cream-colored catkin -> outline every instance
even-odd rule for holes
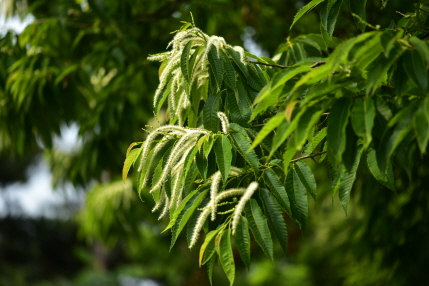
[[[210,213],[210,208],[205,208],[201,213],[194,228],[190,243],[189,248],[192,248],[195,244],[197,241],[199,237],[199,234],[206,220]]]
[[[245,192],[237,204],[235,210],[233,214],[232,223],[232,234],[234,235],[242,212],[246,203],[250,200],[251,197],[257,189],[258,189],[259,185],[257,182],[253,182],[251,183],[250,183]]]
[[[217,171],[212,177],[212,181],[210,190],[211,200],[211,220],[214,221],[216,217],[216,213],[217,209],[216,200],[218,190],[220,182],[221,182],[221,175],[220,171]]]
[[[228,134],[229,132],[229,121],[225,113],[221,112],[218,112],[217,115],[221,122],[221,124],[222,130],[224,134]]]

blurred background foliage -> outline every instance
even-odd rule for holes
[[[78,215],[71,214],[72,219],[19,216],[7,214],[0,219],[0,285],[209,285],[206,269],[196,266],[198,253],[188,251],[184,235],[173,250],[169,252],[170,233],[160,233],[165,225],[150,213],[152,201],[147,197],[139,198],[130,183],[119,182],[128,142],[144,140],[143,126],[158,124],[152,118],[151,100],[158,81],[158,64],[146,61],[148,55],[163,51],[173,36],[169,33],[180,27],[180,20],[190,21],[191,11],[198,27],[208,34],[222,36],[231,45],[241,45],[273,57],[289,37],[319,32],[318,8],[310,11],[289,31],[294,15],[307,1],[271,0],[262,1],[250,0],[163,0],[2,0],[0,4],[1,14],[7,17],[32,15],[35,19],[21,34],[2,30],[0,40],[0,187],[27,180],[26,169],[43,154],[53,174],[54,184],[59,188],[69,183],[86,193],[86,199]],[[329,192],[327,168],[313,169],[320,188],[320,198],[310,206],[310,225],[302,235],[295,223],[289,220],[289,254],[284,259],[278,246],[276,263],[272,264],[255,248],[252,254],[252,266],[248,272],[240,263],[235,285],[420,285],[429,279],[426,268],[429,263],[429,193],[425,190],[429,182],[429,158],[406,157],[413,172],[395,168],[397,190],[395,194],[376,183],[363,163],[352,195],[351,206],[347,218],[337,203],[333,204]],[[403,18],[397,11],[404,13],[414,11],[413,1],[390,0],[385,9],[381,10],[382,1],[367,2],[367,21],[382,28]],[[334,35],[339,41],[360,33],[354,23],[347,5],[344,5]],[[65,126],[78,125],[79,146],[67,151],[53,143]],[[226,285],[227,281],[220,269],[215,269],[214,285]],[[418,167],[412,167],[415,160],[424,162]]]

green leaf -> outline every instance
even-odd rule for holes
[[[355,22],[358,28],[363,32],[364,32],[366,24],[360,20],[366,21],[366,4],[367,0],[349,0],[350,2],[350,8],[351,12],[359,16],[361,19],[354,17]]]
[[[315,201],[316,199],[316,195],[317,185],[313,174],[311,169],[303,161],[299,161],[294,164],[294,169],[296,172],[301,182],[313,198]]]
[[[220,122],[217,113],[219,110],[221,94],[223,93],[217,93],[219,94],[214,94],[208,97],[203,109],[203,122],[204,128],[210,131],[215,132],[220,131],[219,126]]]
[[[307,109],[299,119],[295,133],[294,142],[295,140],[295,146],[297,150],[301,150],[301,149],[307,138],[309,134],[313,129],[314,126],[320,118],[321,115],[323,111],[319,109],[319,108],[315,106],[312,106],[308,108]]]
[[[293,26],[304,14],[308,12],[315,7],[321,3],[325,1],[326,0],[312,0],[312,1],[300,9],[296,15],[295,16],[292,25],[290,26],[290,30],[291,30]]]
[[[192,45],[192,41],[189,41],[185,46],[182,51],[181,57],[181,61],[180,62],[182,74],[185,79],[189,84],[190,82],[190,78],[189,76],[190,72],[190,68],[189,63],[190,65],[189,56]]]
[[[247,219],[243,216],[241,216],[239,221],[237,227],[235,235],[237,244],[237,246],[240,256],[246,267],[249,271],[250,265],[250,237],[248,224]]]
[[[144,147],[139,147],[141,148],[136,148],[131,150],[127,155],[123,166],[122,174],[122,178],[125,183],[125,181],[127,176],[130,168],[132,166],[139,156],[143,148]]]
[[[304,186],[301,182],[296,172],[293,168],[289,168],[286,179],[286,189],[290,202],[291,209],[292,213],[292,217],[299,223],[300,229],[304,231],[306,226],[308,215],[308,200],[306,190]]]
[[[367,94],[373,94],[375,91],[382,83],[386,78],[386,74],[389,69],[397,60],[402,54],[405,49],[400,46],[396,45],[390,53],[388,58],[382,56],[378,58],[369,70],[367,77]]]
[[[206,235],[204,242],[201,247],[200,249],[199,256],[199,267],[204,264],[211,259],[212,256],[215,252],[215,241],[214,239],[221,229],[219,227],[219,229],[211,231]]]
[[[423,92],[426,92],[428,88],[428,79],[427,68],[419,54],[413,50],[407,50],[404,55],[402,62],[405,70],[408,75],[417,85]]]
[[[356,178],[356,174],[360,161],[363,149],[362,145],[359,145],[354,164],[350,172],[344,171],[346,172],[343,172],[340,178],[339,187],[339,191],[338,191],[341,204],[346,214],[347,214],[348,208],[348,204],[350,197],[350,193],[353,185]]]
[[[271,158],[275,152],[280,147],[290,134],[292,132],[287,132],[291,129],[290,126],[289,122],[285,120],[285,121],[282,122],[277,129],[275,134],[273,138],[273,142],[271,148],[270,153],[268,157]]]
[[[283,185],[276,174],[271,168],[267,168],[264,173],[264,175],[263,173],[265,185],[269,187],[271,191],[274,195],[282,208],[290,215],[291,215],[291,210],[290,203],[287,192],[286,191]]]
[[[225,70],[225,81],[231,89],[235,92],[237,92],[236,78],[236,74],[233,66],[228,57],[223,50],[219,50],[220,54],[224,70]]]
[[[387,170],[384,172],[381,171],[378,165],[375,149],[369,148],[367,152],[367,161],[368,167],[371,173],[377,181],[391,190],[395,191],[394,180],[394,179],[391,172],[387,172]],[[390,164],[387,169],[391,169],[391,165]]]
[[[271,227],[273,230],[282,248],[285,256],[287,252],[287,230],[285,222],[283,218],[282,212],[280,208],[275,200],[269,191],[263,188],[260,189],[266,210],[266,214]]]
[[[308,147],[305,148],[303,153],[306,155],[313,153],[313,152],[315,149],[326,136],[327,134],[327,129],[328,128],[324,127],[314,136],[311,142],[312,143],[309,143]]]
[[[326,30],[330,38],[332,37],[335,26],[337,19],[343,0],[329,0],[325,2],[324,2],[321,8],[321,23]]]
[[[213,285],[212,280],[214,265],[215,265],[217,256],[215,255],[213,255],[209,262],[208,269],[208,275],[210,283],[210,285]]]
[[[248,77],[248,72],[247,67],[242,61],[241,63],[240,54],[232,48],[228,47],[226,48],[229,54],[232,58],[234,62],[235,63],[246,78]]]
[[[346,146],[346,142],[345,129],[348,122],[349,112],[350,114],[351,101],[350,99],[343,97],[335,102],[332,107],[330,113],[328,120],[327,133],[328,150],[333,156],[337,163],[341,162],[341,157],[344,151]]]
[[[232,121],[242,126],[249,126],[248,122],[250,118],[251,114],[250,104],[246,106],[247,100],[248,99],[244,99],[244,101],[241,105],[237,100],[235,94],[231,91],[232,92],[227,92],[227,96],[226,96],[230,113]]]
[[[204,154],[204,155],[207,159],[211,151],[215,140],[214,139],[213,135],[209,134],[211,135],[205,135],[208,137],[206,141],[205,141],[203,146]]]
[[[417,140],[420,150],[422,154],[426,153],[426,150],[429,138],[429,118],[426,116],[425,111],[425,107],[423,104],[417,111],[414,116],[414,121],[413,119],[415,133],[416,133]]]
[[[257,156],[254,150],[251,150],[251,146],[249,140],[242,134],[238,132],[232,132],[230,133],[237,147],[239,152],[249,164],[255,172],[256,174],[259,170],[259,161]]]
[[[275,89],[271,89],[269,84],[268,84],[260,91],[256,99],[255,100],[254,104],[256,104],[251,117],[251,120],[255,119],[257,115],[264,111],[268,108],[272,106],[277,102],[278,98],[282,91],[283,87],[281,86]],[[259,97],[259,101],[257,101],[258,99]]]
[[[179,235],[183,229],[186,224],[189,220],[194,212],[199,206],[201,202],[205,197],[208,191],[208,189],[204,191],[201,191],[199,195],[197,196],[192,196],[186,204],[180,213],[177,217],[175,223],[172,228],[172,238],[171,242],[170,249],[171,250],[175,243]]]
[[[284,113],[280,112],[271,117],[270,119],[262,128],[258,133],[251,146],[252,150],[253,149],[261,143],[266,137],[271,132],[285,120]]]
[[[218,236],[220,240],[219,247],[219,251],[218,253],[220,262],[223,269],[230,283],[232,286],[235,278],[235,266],[230,238],[231,234],[231,229],[221,231],[218,235]]]
[[[220,90],[222,85],[223,77],[223,68],[222,61],[219,54],[218,55],[218,50],[213,44],[208,52],[208,58],[210,65],[210,67],[215,78],[217,89],[219,92]]]
[[[414,47],[423,59],[425,60],[427,66],[428,64],[429,66],[429,50],[428,46],[426,42],[414,36],[412,36],[409,40]]]
[[[227,136],[221,135],[223,136],[218,136],[214,143],[213,148],[215,152],[217,165],[218,165],[224,183],[226,183],[229,173],[231,166],[232,157],[232,153],[231,151],[232,147],[230,142]]]
[[[349,171],[352,169],[355,159],[357,151],[357,143],[359,139],[356,135],[352,128],[351,123],[349,123],[346,128],[346,146],[344,151],[342,155],[342,162],[344,165],[347,171]]]
[[[273,261],[273,244],[270,231],[268,227],[267,220],[260,208],[256,200],[252,199],[245,205],[245,210],[246,216],[248,220],[249,226],[251,230],[256,241],[270,260]]]
[[[207,172],[208,162],[207,157],[204,156],[204,151],[201,149],[197,154],[196,158],[195,156],[195,161],[199,172],[202,178],[205,180],[207,179]]]
[[[374,124],[375,112],[375,108],[374,103],[371,97],[362,97],[360,98],[356,98],[353,106],[351,110],[351,122],[354,130],[356,134],[360,137],[364,139],[364,146],[366,150],[372,141],[372,129]]]

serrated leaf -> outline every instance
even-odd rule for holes
[[[426,115],[424,106],[421,106],[417,111],[414,116],[414,121],[413,119],[415,133],[416,133],[417,140],[420,150],[422,154],[426,153],[426,150],[429,138],[429,120]]]
[[[222,85],[223,77],[223,68],[222,61],[218,53],[218,50],[213,44],[207,54],[210,65],[210,67],[215,78],[217,89],[219,92],[220,90]]]
[[[428,64],[429,66],[429,48],[426,42],[414,36],[411,36],[409,40],[423,59],[425,60],[427,66]]]
[[[382,172],[379,167],[377,161],[376,152],[373,148],[369,148],[367,152],[367,161],[368,167],[371,173],[377,181],[391,190],[395,190],[393,177],[392,176],[389,180],[388,173],[389,172]]]
[[[220,238],[219,249],[218,253],[220,262],[223,269],[230,283],[232,286],[235,278],[235,264],[233,256],[232,247],[230,239],[231,233],[231,229],[227,229],[220,232],[217,237],[219,237]]]
[[[219,233],[220,229],[219,227],[219,229],[211,231],[207,234],[203,243],[200,249],[199,256],[199,267],[204,264],[211,259],[212,256],[215,252],[214,237]]]
[[[132,166],[139,156],[142,150],[142,147],[133,149],[130,152],[129,151],[124,162],[122,173],[122,178],[125,183],[125,181],[127,176],[130,168]],[[135,144],[134,142],[133,144]]]
[[[218,137],[217,138],[214,143],[213,148],[215,152],[216,157],[216,161],[222,176],[223,182],[226,183],[229,173],[231,167],[232,155],[232,151],[231,153],[232,147],[228,137],[223,135]]]
[[[261,188],[260,190],[266,210],[266,214],[271,227],[273,230],[282,248],[285,256],[287,252],[287,231],[286,224],[283,218],[282,212],[280,208],[272,195],[267,189]]]
[[[357,150],[357,143],[359,139],[356,135],[352,128],[351,123],[349,123],[346,128],[346,146],[344,151],[342,155],[342,162],[348,172],[352,169],[356,156]]]
[[[408,75],[416,84],[423,92],[426,92],[428,88],[428,75],[426,66],[417,51],[412,50],[408,50],[404,54],[402,62],[405,70]]]
[[[242,134],[238,132],[230,132],[231,136],[234,140],[235,144],[238,148],[239,153],[240,153],[256,173],[259,171],[259,161],[255,151],[250,149],[251,146],[249,140]]]
[[[328,120],[327,133],[327,141],[329,146],[328,150],[336,161],[338,164],[341,160],[341,157],[344,151],[346,146],[346,142],[345,129],[347,125],[350,112],[351,100],[344,97],[337,100],[332,106]]]
[[[354,164],[350,172],[346,171],[342,173],[341,178],[340,176],[339,188],[338,192],[341,204],[346,214],[347,214],[348,209],[348,205],[350,197],[350,193],[356,178],[356,173],[360,162],[361,154],[362,156],[363,146],[359,144]]]
[[[278,127],[274,136],[273,137],[273,142],[271,148],[270,153],[268,157],[271,158],[277,150],[280,147],[290,134],[290,133],[292,133],[287,131],[291,129],[289,122],[285,120]]]
[[[290,26],[290,30],[291,30],[293,26],[304,14],[308,12],[315,7],[321,3],[325,1],[326,0],[313,0],[299,10],[295,16],[292,25]]]
[[[235,63],[246,78],[248,77],[248,73],[247,66],[243,63],[242,63],[240,58],[240,54],[232,48],[228,47],[226,48],[229,54],[232,58],[234,62]]]
[[[214,266],[216,262],[217,255],[213,255],[209,262],[208,269],[208,276],[210,283],[210,285],[213,285],[212,280]]]
[[[225,81],[231,89],[235,92],[237,92],[236,78],[236,74],[233,66],[228,57],[223,50],[220,50],[220,55],[225,73],[225,78],[224,76]]]
[[[189,78],[190,72],[190,65],[189,56],[192,45],[192,41],[188,41],[188,42],[185,46],[182,51],[181,57],[181,61],[180,62],[182,74],[185,79],[189,84],[190,82],[190,76]]]
[[[356,134],[360,137],[364,139],[364,145],[366,149],[372,141],[372,129],[374,124],[375,114],[375,107],[372,98],[368,97],[363,98],[356,98],[353,106],[351,110],[351,122],[354,130]]]
[[[290,202],[286,191],[283,185],[276,174],[271,168],[267,168],[263,174],[265,183],[270,189],[283,209],[284,209],[290,216],[291,214]]]
[[[304,150],[303,154],[311,154],[324,138],[326,137],[327,133],[327,129],[328,128],[324,127],[314,136],[311,142],[312,143],[309,143]]]
[[[213,135],[209,134],[211,135],[206,135],[207,137],[207,139],[203,146],[204,154],[204,155],[207,159],[212,149],[212,147],[214,143],[214,139]]]
[[[232,121],[242,126],[249,126],[248,122],[250,118],[251,114],[251,110],[249,105],[245,106],[246,100],[243,105],[237,102],[235,94],[231,91],[232,92],[227,92],[227,99],[229,110],[231,117]],[[248,109],[244,108],[243,107],[248,107],[246,108]]]
[[[268,227],[267,220],[260,208],[256,200],[252,199],[245,205],[245,210],[246,216],[248,220],[249,226],[256,241],[270,260],[273,261],[273,244],[270,231]]]
[[[325,2],[324,2],[321,8],[321,24],[325,27],[328,34],[330,38],[332,37],[333,33],[336,23],[337,19],[343,0],[329,0]]]
[[[175,243],[179,235],[191,217],[191,216],[194,212],[199,206],[201,202],[205,197],[208,191],[209,190],[206,190],[201,192],[196,196],[194,196],[188,201],[183,209],[178,216],[177,215],[176,221],[172,228],[172,238],[171,242],[170,249],[171,250]]]
[[[303,161],[299,161],[295,163],[294,168],[301,182],[313,198],[315,201],[316,199],[316,195],[317,185],[313,174],[311,169]]]
[[[219,127],[220,121],[217,115],[218,110],[219,112],[221,94],[223,93],[217,93],[219,94],[214,94],[208,97],[204,105],[203,112],[203,122],[204,128],[210,131],[215,132],[220,131]]]
[[[304,231],[306,226],[308,215],[308,200],[306,191],[304,186],[301,182],[296,172],[293,168],[289,168],[286,179],[286,190],[290,201],[292,216],[298,223],[302,231]]]
[[[249,271],[250,265],[250,239],[249,228],[247,220],[244,216],[241,216],[239,221],[237,225],[236,233],[235,234],[237,246],[240,256],[246,267]]]
[[[301,150],[301,149],[305,142],[307,138],[309,133],[313,130],[314,126],[320,118],[321,115],[323,111],[319,109],[319,108],[315,106],[310,106],[305,112],[299,119],[295,133],[294,142],[295,142],[295,146],[297,150]]]
[[[195,156],[195,161],[199,172],[202,178],[205,180],[207,179],[207,173],[208,161],[206,157],[204,155],[204,151],[201,149],[198,153],[196,157]]]
[[[261,143],[266,137],[271,132],[277,127],[284,121],[284,114],[282,113],[278,113],[272,117],[262,128],[258,133],[251,146],[252,150],[253,149]]]

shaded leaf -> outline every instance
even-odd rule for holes
[[[316,195],[317,185],[313,174],[312,171],[309,166],[302,161],[299,161],[294,164],[294,169],[296,172],[301,182],[313,198],[315,201],[316,199]]]
[[[240,153],[249,164],[255,172],[259,172],[259,161],[257,156],[254,150],[251,150],[251,146],[249,141],[242,133],[236,132],[231,132],[230,134],[234,141],[236,146],[237,146]]]
[[[182,51],[180,63],[181,67],[182,74],[185,79],[189,84],[190,82],[190,65],[189,56],[192,44],[192,41],[188,41],[188,42],[185,46]]]
[[[220,100],[222,92],[217,94],[214,94],[208,97],[205,103],[203,111],[203,120],[204,128],[211,131],[216,132],[220,130],[219,127],[220,121],[217,115],[218,110],[219,112]]]
[[[216,161],[224,183],[226,182],[228,177],[231,166],[232,157],[232,153],[231,151],[232,147],[230,142],[227,136],[221,136],[217,137],[217,138],[214,143],[213,148],[215,152],[216,157]]]
[[[217,237],[221,238],[220,239],[218,256],[222,267],[230,283],[232,286],[235,278],[235,266],[230,238],[231,234],[231,229],[226,229],[228,230],[223,230],[219,233]]]
[[[321,3],[325,1],[326,0],[312,0],[312,1],[308,3],[308,4],[301,8],[295,16],[292,24],[290,27],[291,30],[293,26],[304,14],[308,12],[315,7]]]
[[[246,267],[249,271],[250,265],[250,237],[248,224],[247,219],[243,216],[241,216],[239,221],[237,227],[235,235],[237,244],[237,246],[240,256]]]
[[[276,174],[271,168],[267,168],[263,174],[265,183],[270,189],[283,209],[290,215],[291,215],[291,210],[290,203],[287,192],[286,191],[283,185]]]

